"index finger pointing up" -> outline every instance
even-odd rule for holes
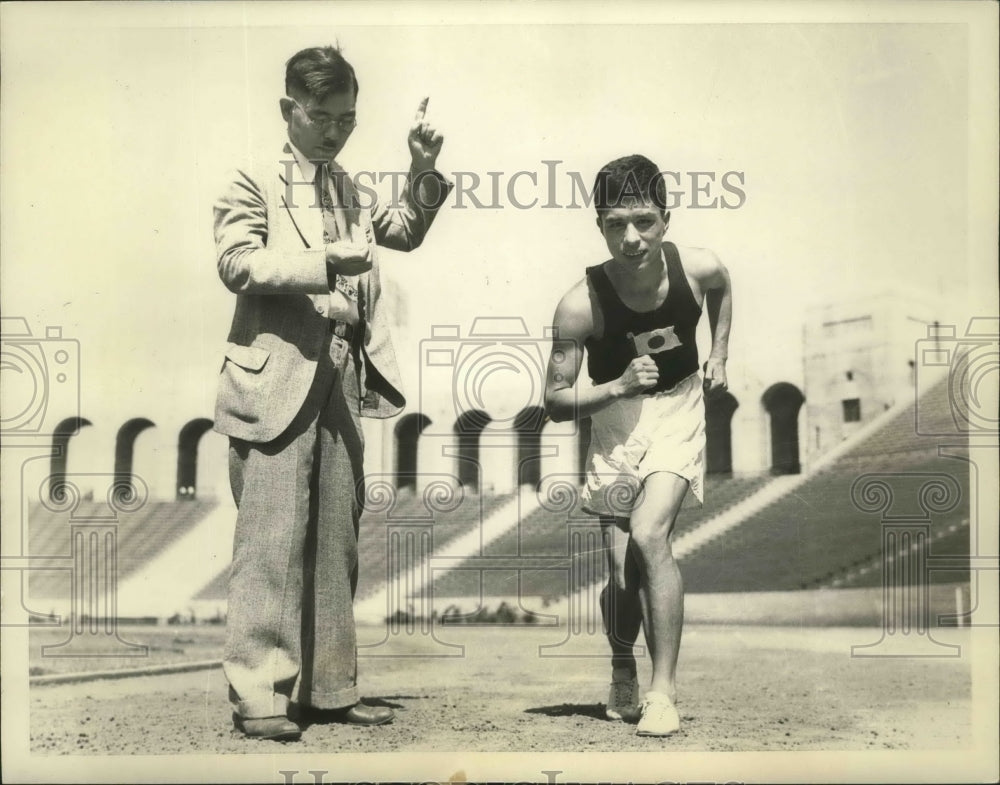
[[[426,110],[429,100],[429,95],[428,97],[424,97],[419,105],[415,116],[415,120],[420,121],[424,119],[425,114]]]

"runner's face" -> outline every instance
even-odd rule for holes
[[[642,204],[630,207],[619,207],[608,210],[598,217],[598,226],[605,238],[609,250],[615,261],[630,266],[636,266],[644,262],[659,258],[660,250],[669,220],[669,214],[664,215],[654,206]]]

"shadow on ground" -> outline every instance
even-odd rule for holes
[[[564,703],[562,704],[525,709],[525,713],[538,714],[553,717],[564,717],[577,716],[588,717],[604,721],[608,721],[605,715],[605,708],[603,704],[574,704]]]

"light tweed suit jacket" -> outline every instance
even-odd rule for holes
[[[328,307],[330,288],[323,239],[323,218],[314,187],[304,176],[288,143],[279,157],[236,171],[214,209],[214,228],[219,274],[226,286],[238,296],[221,373],[215,410],[215,431],[250,442],[270,442],[285,430],[301,408],[315,376],[319,355],[329,330]],[[360,211],[360,229],[372,250],[373,268],[357,278],[363,363],[362,416],[383,418],[398,415],[405,403],[386,316],[380,304],[381,289],[375,244],[406,252],[419,246],[436,214],[434,184],[429,189],[430,199],[414,200],[409,177],[397,205],[373,204]],[[452,185],[435,173],[436,185],[443,189],[438,205]],[[358,193],[350,179],[345,177],[347,198]],[[360,203],[372,193],[367,189]]]

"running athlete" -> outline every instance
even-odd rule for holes
[[[727,389],[726,366],[732,307],[729,273],[713,252],[706,249],[679,247],[664,239],[671,215],[666,210],[666,188],[658,166],[643,156],[633,155],[608,163],[598,175],[594,192],[598,226],[613,258],[592,268],[559,302],[554,317],[555,335],[548,369],[545,400],[547,414],[556,421],[592,418],[583,508],[600,517],[611,577],[601,596],[602,613],[612,653],[612,682],[606,712],[609,719],[637,722],[637,735],[666,736],[678,730],[675,675],[683,621],[683,581],[672,552],[671,535],[687,489],[703,500],[705,430],[703,394],[712,395]],[[642,625],[652,663],[652,680],[641,704],[633,648]],[[713,343],[702,377],[694,334],[705,304],[707,308]],[[574,389],[584,358],[592,384]]]

